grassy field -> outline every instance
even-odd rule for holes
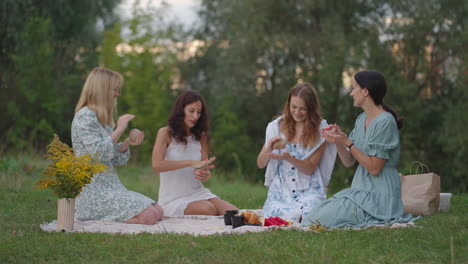
[[[39,179],[41,172],[47,163],[38,159],[3,157],[0,161],[0,263],[183,263],[468,263],[468,241],[467,226],[468,194],[456,194],[452,199],[450,211],[421,219],[417,222],[418,228],[353,230],[336,230],[322,233],[276,230],[271,232],[234,235],[196,237],[189,235],[164,234],[154,235],[147,234],[125,235],[73,233],[48,233],[41,231],[39,224],[56,219],[56,197],[49,190],[34,190],[33,183]],[[260,208],[266,196],[266,189],[260,185],[253,185],[242,181],[230,182],[213,179],[207,186],[215,193],[242,208]],[[129,189],[140,192],[157,200],[158,180],[149,167],[130,167],[119,169],[122,181]]]

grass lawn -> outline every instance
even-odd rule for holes
[[[21,158],[17,159],[3,158],[0,162],[0,263],[185,263],[438,263],[468,263],[468,241],[467,226],[468,194],[456,194],[452,198],[450,211],[421,219],[417,222],[418,228],[353,230],[336,230],[320,233],[277,230],[271,232],[231,235],[196,237],[189,235],[165,234],[153,234],[123,235],[76,233],[48,233],[41,231],[39,224],[56,219],[57,198],[48,190],[34,190],[33,183],[37,181],[41,172],[48,163],[35,159]],[[266,189],[260,185],[254,185],[244,182],[228,182],[214,179],[206,185],[216,194],[242,208],[260,208],[266,197]],[[130,189],[157,199],[158,177],[153,174],[150,168],[142,167],[126,167],[119,170],[122,182]]]

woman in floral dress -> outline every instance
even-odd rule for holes
[[[97,67],[90,73],[85,83],[76,108],[71,130],[73,147],[77,156],[84,155],[90,153],[100,161],[110,168],[102,173],[94,175],[92,182],[86,186],[76,200],[76,218],[83,221],[88,220],[118,221],[133,224],[143,224],[152,225],[163,218],[163,210],[155,201],[141,194],[126,189],[120,181],[114,167],[125,165],[130,156],[130,145],[135,146],[140,145],[144,137],[143,132],[137,131],[130,137],[119,143],[120,137],[127,128],[129,123],[135,116],[128,114],[120,116],[114,129],[113,115],[116,109],[116,100],[119,95],[119,90],[123,82],[123,77],[118,73],[105,68]]]
[[[327,143],[321,136],[321,130],[327,126],[327,122],[321,118],[319,103],[316,91],[310,83],[301,83],[290,89],[287,101],[284,108],[283,115],[268,124],[266,131],[265,143],[257,159],[257,165],[261,168],[267,167],[265,178],[265,185],[269,187],[268,196],[263,208],[265,217],[278,216],[284,219],[300,222],[304,211],[308,211],[320,202],[326,199],[326,193],[325,188],[328,184],[336,157],[336,150],[334,146]],[[280,149],[273,149],[274,144],[282,139],[287,141],[284,147]]]

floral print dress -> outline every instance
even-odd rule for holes
[[[110,136],[113,131],[112,126],[101,126],[95,113],[87,107],[84,107],[76,113],[72,123],[71,133],[72,135],[72,144],[76,155],[79,156],[90,153],[101,162],[110,168],[101,173],[94,175],[92,182],[85,187],[81,193],[76,199],[76,211],[75,218],[82,221],[91,220],[116,221],[123,222],[137,215],[147,207],[156,202],[155,201],[141,194],[126,189],[121,183],[114,167],[126,164],[130,156],[130,149],[123,153],[118,151],[119,144],[114,144]]]
[[[303,213],[308,211],[322,201],[326,199],[326,194],[319,169],[318,169],[311,175],[304,176],[303,174],[297,172],[297,168],[287,161],[282,160],[279,164],[276,174],[269,188],[268,196],[263,208],[265,217],[278,216],[286,220],[298,221]],[[301,145],[288,142],[284,151],[290,153],[290,155],[298,159],[303,159],[310,149]]]

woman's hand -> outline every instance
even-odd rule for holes
[[[347,145],[348,140],[349,141],[348,137],[345,133],[341,131],[340,127],[338,125],[334,124],[332,130],[325,131],[322,136],[328,143],[336,144],[340,144]]]
[[[279,155],[271,153],[267,154],[267,157],[271,159],[280,160],[284,160],[289,161],[292,157],[289,152],[284,152]]]
[[[117,144],[121,136],[127,128],[130,121],[135,118],[135,116],[130,114],[125,114],[123,115],[118,118],[117,123],[115,130],[112,132],[111,137],[114,144]],[[129,139],[128,138],[123,142],[128,142]]]
[[[118,129],[123,132],[124,131],[127,129],[128,125],[128,124],[131,120],[135,118],[135,116],[131,114],[124,114],[118,118],[116,126],[116,130]]]
[[[194,161],[191,166],[192,168],[197,169],[205,170],[210,169],[216,167],[214,166],[216,165],[212,164],[216,159],[216,157],[212,157],[210,158],[205,160],[199,161]]]
[[[271,153],[273,150],[273,144],[278,141],[281,140],[281,137],[277,136],[272,138],[271,138],[268,143],[267,149],[267,153]]]
[[[335,144],[341,161],[346,167],[350,167],[354,164],[356,160],[352,153],[346,149],[352,142],[345,133],[343,133],[337,124],[332,125],[332,129],[324,131],[322,136],[328,143]]]
[[[143,141],[144,137],[144,132],[141,131],[137,129],[132,129],[129,134],[129,145],[136,146],[140,145]]]
[[[208,180],[211,176],[211,172],[210,170],[216,166],[212,163],[217,159],[214,157],[210,157],[212,158],[200,161],[196,161],[192,166],[194,169],[195,179],[197,179],[204,182]]]
[[[206,182],[211,177],[211,173],[210,169],[206,169],[196,168],[195,170],[194,168],[195,179],[199,180],[203,182]]]
[[[260,168],[264,168],[268,163],[270,159],[270,156],[268,155],[272,154],[273,148],[273,144],[281,140],[281,137],[277,136],[272,138],[269,141],[264,144],[260,153],[257,158],[257,166]]]

